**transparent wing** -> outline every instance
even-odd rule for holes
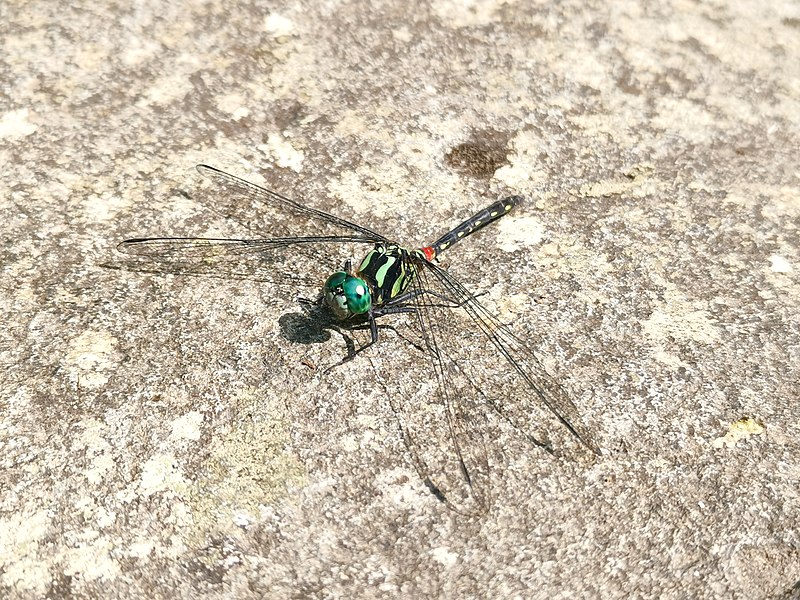
[[[212,276],[234,279],[245,279],[303,286],[320,286],[330,272],[340,267],[347,255],[342,250],[342,245],[350,243],[372,245],[379,241],[386,241],[384,237],[368,229],[311,207],[207,165],[198,165],[197,170],[213,182],[204,204],[220,215],[237,223],[243,228],[265,238],[257,239],[159,238],[142,238],[126,240],[118,245],[118,250],[132,258],[127,261],[115,261],[105,266],[137,271]]]
[[[125,240],[118,245],[119,251],[129,256],[129,261],[105,265],[117,268],[145,272],[211,276],[229,279],[243,279],[304,287],[320,287],[330,273],[340,267],[347,254],[342,252],[342,244],[349,242],[365,243],[360,238],[332,237],[311,237],[310,238],[242,239],[178,238],[148,238]]]
[[[416,326],[427,363],[407,373],[397,409],[417,469],[435,493],[461,512],[479,512],[491,505],[491,457],[494,446],[486,437],[496,430],[489,422],[494,415],[510,424],[531,442],[552,452],[553,440],[559,437],[557,447],[571,437],[593,452],[598,452],[595,442],[565,390],[545,369],[536,356],[451,275],[433,263],[414,261],[419,272],[413,284]],[[430,385],[420,384],[431,369],[437,375]]]
[[[213,182],[209,192],[210,198],[205,204],[220,215],[237,222],[260,237],[276,238],[343,237],[350,239],[355,238],[366,243],[387,242],[385,237],[368,229],[320,210],[315,209],[300,201],[290,199],[282,195],[210,166],[201,164],[196,167],[198,171]]]
[[[470,370],[484,389],[502,391],[502,394],[494,393],[487,396],[489,400],[509,400],[506,402],[493,402],[492,407],[517,428],[533,439],[536,423],[531,423],[531,417],[542,413],[542,407],[546,408],[567,431],[593,453],[599,452],[590,430],[584,425],[579,412],[566,391],[547,371],[541,362],[529,348],[492,314],[448,272],[432,263],[424,262],[425,269],[435,277],[424,276],[428,288],[457,301],[461,310],[469,316],[472,327],[466,334],[473,341],[488,340],[495,349],[495,369],[489,369],[486,374],[479,377],[475,369]],[[442,338],[451,353],[464,346],[464,333],[461,341],[454,341],[452,336],[448,335]],[[474,363],[461,357],[462,366],[469,367]],[[470,348],[466,358],[471,358],[474,354]],[[538,435],[551,436],[543,431]],[[438,333],[446,333],[441,326]]]

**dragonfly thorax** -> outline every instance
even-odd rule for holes
[[[368,313],[372,308],[382,306],[396,299],[407,291],[416,274],[415,260],[425,260],[424,254],[418,250],[410,250],[396,245],[378,244],[363,259],[357,270],[353,271],[348,260],[343,270],[336,272],[326,280],[323,290],[324,301],[338,320],[345,320],[353,316]]]
[[[406,293],[415,277],[417,268],[415,263],[426,260],[420,250],[410,250],[397,245],[389,244],[377,244],[374,249],[365,256],[356,272],[357,276],[368,282],[373,293],[372,301],[375,306],[380,306],[391,302]]]
[[[369,286],[364,280],[345,271],[338,271],[331,275],[326,281],[323,287],[323,297],[325,303],[337,319],[344,320],[353,316],[368,312],[372,305],[372,297]]]

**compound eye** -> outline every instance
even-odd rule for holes
[[[342,288],[347,301],[347,306],[350,311],[355,314],[362,314],[367,312],[371,306],[371,295],[368,287],[365,281],[356,277],[348,276],[344,282]]]
[[[346,319],[352,315],[352,311],[349,310],[346,297],[341,293],[337,293],[327,292],[325,295],[325,303],[337,319],[342,320]]]
[[[323,294],[325,303],[337,319],[344,320],[353,314],[348,307],[348,302],[343,289],[343,285],[348,276],[345,272],[336,272],[327,279],[323,287]]]

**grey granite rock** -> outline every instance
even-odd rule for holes
[[[517,1],[203,3],[180,1],[168,3],[10,2],[0,6],[0,209],[3,220],[0,253],[0,595],[7,598],[790,598],[800,577],[800,406],[800,9],[795,1],[540,3]],[[491,435],[494,502],[483,516],[460,516],[429,493],[412,465],[385,391],[411,360],[393,338],[327,375],[320,371],[347,352],[343,337],[327,330],[311,339],[291,335],[302,316],[295,297],[313,292],[278,288],[253,278],[185,277],[120,269],[116,244],[124,238],[152,235],[247,235],[213,212],[213,196],[192,170],[198,161],[213,164],[413,244],[426,242],[503,193],[523,194],[528,203],[449,257],[450,268],[543,357],[546,365],[569,389],[602,450],[598,458],[546,454],[500,423]]]

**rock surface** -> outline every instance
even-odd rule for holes
[[[792,598],[800,575],[800,169],[800,8],[792,1],[555,3],[448,1],[416,6],[396,0],[372,3],[196,3],[13,2],[0,8],[0,210],[3,217],[0,286],[0,595],[6,598]],[[121,239],[154,235],[252,237],[254,233],[216,213],[214,194],[192,169],[207,162],[413,245],[428,242],[502,194],[522,194],[526,204],[446,256],[447,267],[532,348],[569,390],[602,451],[594,460],[569,447],[549,455],[496,418],[485,433],[492,473],[492,502],[483,514],[461,515],[431,494],[416,471],[399,427],[392,392],[405,373],[423,374],[399,319],[377,347],[326,374],[348,349],[337,331],[311,327],[296,299],[318,290],[278,286],[251,276],[191,277],[126,269],[115,247]],[[500,357],[475,356],[476,368],[506,368]]]

